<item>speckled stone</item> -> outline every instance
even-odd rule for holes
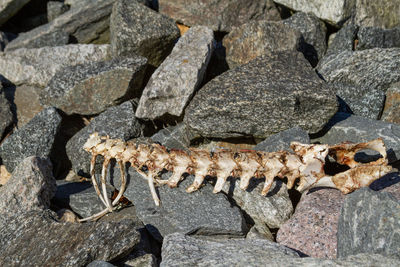
[[[212,30],[206,27],[200,26],[195,26],[187,31],[179,40],[169,55],[162,63],[153,74],[146,86],[140,99],[138,107],[135,114],[138,118],[154,120],[166,116],[180,117],[193,94],[201,84],[215,45],[214,35]]]
[[[111,51],[114,57],[120,56],[125,57],[131,57],[136,54],[147,58],[150,65],[159,66],[160,64],[171,51],[176,40],[180,35],[179,29],[173,20],[135,1],[127,0],[117,0],[114,5],[110,20]]]
[[[396,123],[396,124],[400,125],[400,82],[391,85],[389,89],[386,92],[386,99],[384,108],[382,113],[381,120],[392,123]]]
[[[351,51],[353,50],[355,45],[355,41],[359,27],[359,26],[352,24],[347,24],[341,28],[338,32],[334,34],[334,38],[333,39],[329,38],[329,46],[326,53],[325,57],[329,56],[327,55],[337,54],[344,51]]]
[[[383,29],[376,27],[360,27],[357,35],[358,39],[358,43],[355,48],[358,50],[369,49],[378,47],[383,48],[400,47],[400,25],[396,28],[390,29]]]
[[[344,200],[344,196],[339,190],[331,189],[320,189],[311,193],[304,193],[297,207],[294,214],[279,230],[277,234],[277,242],[281,244],[297,250],[309,256],[321,258],[336,258],[336,237],[338,221],[341,206]]]
[[[13,120],[13,115],[11,111],[11,107],[10,103],[7,99],[3,89],[2,85],[0,85],[0,138],[2,137],[5,132],[6,129],[12,124]]]
[[[273,55],[262,56],[248,63],[223,73],[209,82],[198,91],[186,109],[184,121],[194,134],[207,137],[223,137],[252,136],[260,138],[264,138],[297,125],[310,133],[318,132],[336,112],[337,108],[336,96],[317,75],[303,55],[297,52],[278,52]]]
[[[354,23],[359,25],[366,26],[370,26],[389,29],[395,27],[400,26],[400,4],[399,0],[382,0],[378,2],[376,1],[360,0],[356,0],[356,6],[354,19]],[[354,2],[353,0],[349,2]]]
[[[310,144],[310,139],[308,133],[299,127],[297,126],[281,132],[270,136],[261,142],[257,144],[254,148],[254,150],[258,150],[268,152],[274,152],[283,150],[293,152],[290,148],[290,144],[294,141],[299,142],[305,144]]]

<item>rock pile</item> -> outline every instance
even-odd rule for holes
[[[213,150],[218,148],[249,149],[268,151],[289,150],[290,142],[337,144],[344,141],[362,142],[381,137],[386,145],[390,164],[398,169],[400,154],[400,0],[368,1],[321,0],[213,0],[201,1],[165,0],[61,0],[57,1],[25,0],[0,0],[0,134],[0,265],[139,266],[250,266],[370,265],[400,266],[400,176],[397,169],[369,186],[345,196],[335,189],[317,188],[301,194],[295,190],[288,190],[284,181],[276,180],[265,197],[259,194],[261,183],[253,179],[247,191],[239,190],[238,180],[230,180],[219,194],[213,194],[210,178],[199,191],[189,194],[184,190],[194,179],[189,175],[175,190],[162,185],[156,189],[162,202],[160,208],[154,205],[147,184],[133,168],[127,168],[128,186],[118,211],[107,215],[96,222],[78,223],[77,219],[100,212],[102,204],[88,180],[91,155],[81,148],[92,132],[126,141],[134,139],[144,142],[158,142],[171,149],[187,149],[192,146]],[[108,171],[108,192],[111,199],[120,185],[120,172],[113,162]],[[377,158],[371,151],[366,150],[355,155],[359,162]],[[326,164],[326,172],[343,171],[342,166]],[[100,172],[102,161],[99,157],[94,172]]]

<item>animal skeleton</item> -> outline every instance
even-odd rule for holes
[[[158,144],[137,144],[131,141],[126,142],[92,133],[83,148],[92,155],[90,167],[92,182],[97,194],[106,207],[102,212],[79,221],[95,220],[115,209],[126,188],[125,165],[128,161],[131,166],[147,180],[155,205],[159,206],[160,202],[155,189],[155,184],[161,185],[166,184],[171,187],[176,187],[181,180],[184,173],[194,174],[195,178],[193,184],[185,190],[190,193],[199,190],[206,176],[213,176],[217,178],[213,192],[217,193],[221,191],[224,184],[229,176],[240,177],[240,188],[244,190],[248,187],[251,178],[266,178],[261,195],[267,195],[275,177],[283,178],[287,177],[287,188],[292,188],[295,182],[299,178],[298,191],[302,192],[310,188],[323,186],[336,188],[345,194],[349,193],[363,186],[367,186],[377,179],[391,171],[392,167],[388,165],[386,149],[382,139],[376,139],[369,142],[355,144],[351,143],[342,143],[337,145],[311,144],[311,145],[292,142],[291,147],[294,153],[284,151],[272,152],[267,152],[251,150],[219,150],[212,152],[200,149],[190,148],[188,152],[182,150],[168,149]],[[108,166],[112,159],[116,160],[120,168],[121,174],[121,187],[116,198],[111,202],[107,195],[106,188],[106,179]],[[325,160],[328,155],[333,157],[338,164],[347,165],[350,169],[332,176],[325,174],[324,168]],[[354,158],[356,153],[363,149],[371,149],[379,152],[381,156],[378,160],[367,163],[357,162]],[[104,160],[100,180],[101,186],[100,190],[95,172],[95,163],[98,155],[104,156]],[[173,173],[168,180],[159,179],[159,175],[164,169]],[[142,171],[144,166],[148,171]]]

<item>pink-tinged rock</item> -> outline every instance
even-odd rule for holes
[[[277,234],[277,242],[281,244],[299,251],[310,256],[318,258],[328,258],[332,259],[336,258],[337,242],[336,234],[340,212],[345,196],[339,190],[331,189],[320,189],[311,193],[304,193],[293,215],[279,230]]]

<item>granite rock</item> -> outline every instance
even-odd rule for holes
[[[257,144],[254,148],[254,150],[258,150],[268,152],[274,152],[283,150],[291,152],[290,145],[291,142],[296,141],[305,144],[310,144],[310,139],[308,133],[296,125],[295,127],[289,129],[270,136],[261,142]]]
[[[39,86],[40,87],[45,87],[54,74],[63,67],[97,61],[103,61],[108,59],[109,45],[86,45],[81,44],[77,45],[70,45],[55,47],[46,47],[35,49],[19,49],[15,51],[0,54],[0,74],[5,78],[16,85],[26,84]]]
[[[189,148],[190,144],[191,136],[185,124],[183,123],[179,123],[178,125],[174,126],[167,127],[163,129],[162,129],[152,136],[151,138],[154,142],[158,142],[164,146],[168,148],[172,148],[185,150]]]
[[[101,113],[109,107],[117,105],[129,99],[136,97],[140,95],[145,74],[147,60],[142,57],[138,56],[134,58],[115,59],[108,61],[93,62],[66,67],[58,71],[49,82],[46,88],[41,91],[40,98],[41,104],[45,106],[54,106],[69,115],[73,114],[90,115]]]
[[[358,43],[356,47],[357,50],[361,50],[375,48],[385,48],[400,47],[400,26],[392,29],[383,29],[375,27],[359,27],[357,35],[358,39]]]
[[[355,46],[355,40],[357,39],[357,35],[359,28],[359,26],[352,24],[346,24],[336,33],[335,34],[333,39],[330,39],[329,45],[325,55],[326,58],[328,55],[337,54],[344,51],[350,51],[354,50]]]
[[[338,229],[338,247],[337,256],[340,258],[360,253],[372,253],[385,255],[400,258],[400,201],[396,199],[391,195],[387,193],[375,192],[367,188],[363,188],[347,196],[342,207]]]
[[[135,117],[135,113],[136,105],[131,101],[127,101],[118,106],[112,107],[109,108],[91,121],[90,124],[83,128],[70,139],[67,144],[66,147],[67,154],[72,163],[72,169],[79,175],[87,176],[89,172],[91,155],[82,148],[84,144],[93,132],[97,132],[101,135],[108,135],[112,138],[119,138],[125,141],[141,135],[143,127]]]
[[[267,54],[273,54],[282,51],[294,51],[299,50],[302,45],[302,36],[300,32],[280,22],[274,22],[263,20],[259,21],[252,21],[235,28],[227,35],[223,38],[223,45],[226,49],[226,61],[231,69],[238,66],[249,62],[259,56]]]
[[[61,122],[61,117],[58,113],[55,108],[47,108],[39,113],[27,124],[16,131],[6,139],[0,146],[0,155],[4,164],[9,172],[13,172],[16,166],[25,158],[29,156],[49,157],[54,149],[56,135],[57,135]]]
[[[11,107],[10,103],[6,97],[6,95],[3,89],[2,85],[0,85],[0,139],[1,139],[7,129],[7,128],[11,126],[13,122],[13,115],[11,111]]]
[[[179,30],[172,19],[158,13],[136,1],[124,0],[117,0],[114,5],[110,20],[111,48],[113,56],[131,57],[136,54],[147,58],[150,65],[155,66],[159,66],[160,64],[171,51],[176,40],[180,35]]]
[[[96,261],[93,261],[86,266],[89,267],[113,267],[116,266],[108,262],[99,260],[94,260]]]
[[[88,43],[109,43],[109,19],[114,1],[116,0],[91,0],[85,2],[85,5],[82,5],[77,8],[72,8],[48,23],[35,28],[18,36],[18,37],[8,44],[5,51],[9,51],[21,48],[38,48],[48,46],[49,40],[58,41],[54,36],[67,35],[73,41],[81,44]]]
[[[202,82],[206,70],[215,46],[214,35],[212,31],[206,27],[196,26],[187,31],[179,40],[169,55],[161,64],[153,74],[146,86],[140,99],[138,107],[136,111],[136,117],[149,120],[159,119],[166,116],[180,117],[192,96]]]
[[[14,15],[25,5],[29,2],[31,1],[29,0],[1,0],[0,3],[0,26],[3,24]]]
[[[297,125],[310,133],[318,132],[336,112],[337,108],[336,98],[331,90],[315,73],[302,54],[295,52],[278,52],[273,55],[259,57],[249,63],[228,71],[213,79],[200,89],[187,107],[184,120],[192,133],[207,137],[222,137],[253,136],[259,138],[264,138]]]
[[[386,99],[384,108],[382,114],[381,119],[384,121],[392,123],[400,124],[400,82],[396,83],[395,83],[390,86],[386,93]]]
[[[347,103],[354,114],[374,119],[378,119],[384,104],[384,94],[391,84],[400,81],[400,48],[375,48],[361,51],[345,51],[325,57],[321,60],[317,68],[319,73],[336,91],[337,95]]]
[[[354,17],[353,22],[358,25],[390,29],[394,27],[400,26],[400,0],[382,0],[378,2],[377,1],[361,0],[356,0],[356,8]]]
[[[209,0],[198,2],[194,1],[176,0],[172,1],[166,0],[159,0],[159,11],[171,17],[178,22],[188,26],[203,25],[208,27],[215,31],[229,32],[233,28],[239,26],[252,20],[272,20],[276,21],[280,20],[279,12],[272,0],[257,0],[253,1],[239,0],[228,1],[214,0]]]
[[[64,13],[69,10],[70,7],[64,3],[63,2],[55,1],[51,1],[47,2],[47,18],[49,22],[54,20],[56,18]]]

